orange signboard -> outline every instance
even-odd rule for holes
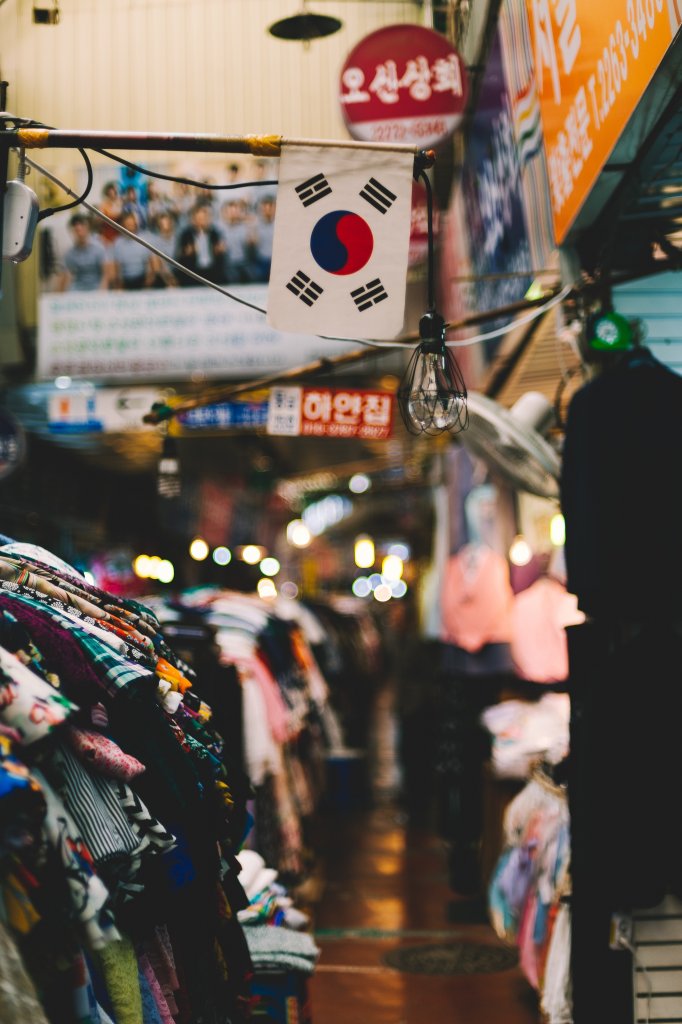
[[[550,185],[556,243],[562,242],[682,22],[682,0],[526,0],[533,48]]]

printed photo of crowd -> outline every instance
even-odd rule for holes
[[[271,261],[276,197],[276,185],[260,184],[277,178],[276,161],[252,161],[245,165],[230,163],[223,168],[211,166],[211,174],[200,178],[203,187],[155,179],[123,165],[97,168],[96,179],[103,183],[94,186],[88,201],[116,223],[144,239],[189,270],[214,283],[224,285],[268,282]],[[67,214],[58,215],[65,222],[44,238],[42,268],[43,287],[52,291],[133,290],[174,287],[197,287],[201,284],[82,206]],[[217,190],[207,187],[212,184],[235,184],[233,189]]]

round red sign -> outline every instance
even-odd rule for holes
[[[459,55],[446,38],[435,31],[416,25],[401,24],[380,29],[366,37],[353,48],[341,71],[340,101],[345,122],[352,138],[364,141],[410,143],[427,147],[438,145],[452,134],[460,121],[465,108],[468,88],[465,68]]]

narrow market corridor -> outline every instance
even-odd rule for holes
[[[411,827],[390,786],[396,767],[391,764],[393,724],[390,712],[390,695],[382,695],[375,724],[370,807],[328,812],[317,824],[315,843],[320,861],[320,900],[313,906],[314,934],[322,955],[310,984],[313,1024],[344,1024],[355,1020],[370,1024],[537,1024],[540,1019],[536,998],[516,963],[516,954],[495,937],[479,900],[459,897],[449,887],[445,845],[430,827]]]

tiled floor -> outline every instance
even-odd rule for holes
[[[460,942],[500,945],[487,923],[455,924],[448,920],[454,896],[448,886],[443,848],[435,836],[409,831],[397,809],[385,806],[361,815],[331,818],[319,828],[324,841],[324,878],[322,896],[314,911],[315,936],[322,953],[311,987],[313,1024],[481,1024],[539,1024],[535,997],[517,967],[494,973],[464,975],[424,975],[398,972],[384,963],[385,953],[400,946],[429,945]]]
[[[399,972],[383,962],[386,953],[399,947],[460,943],[478,943],[497,947],[501,945],[481,913],[467,914],[472,905],[458,900],[449,887],[444,845],[432,831],[412,829],[382,782],[390,776],[390,752],[385,742],[390,722],[384,714],[378,726],[379,765],[375,765],[375,800],[372,810],[328,814],[317,821],[315,845],[320,855],[320,898],[312,906],[315,934],[322,955],[311,984],[312,1024],[495,1024],[537,1024],[541,1020],[535,996],[517,966],[492,973],[429,975]]]

